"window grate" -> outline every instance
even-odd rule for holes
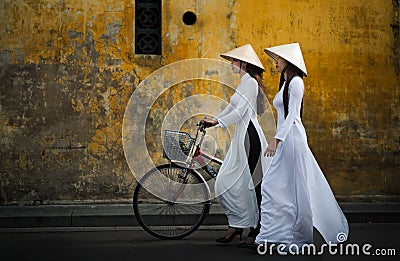
[[[146,54],[161,55],[161,17],[161,0],[136,0],[135,5],[135,54]]]

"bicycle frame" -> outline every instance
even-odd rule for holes
[[[223,161],[201,150],[201,146],[203,142],[206,132],[205,128],[203,124],[198,124],[198,126],[195,139],[195,143],[187,157],[187,162],[185,162],[187,172],[186,170],[182,185],[174,195],[173,194],[172,201],[173,203],[177,200],[184,190],[186,186],[188,179],[189,175],[192,172],[195,165],[199,164],[204,171],[213,178],[215,178],[217,174],[210,166],[206,161],[213,162],[219,165],[223,164]],[[199,136],[199,132],[202,133],[200,139]],[[198,139],[200,141],[196,144]]]

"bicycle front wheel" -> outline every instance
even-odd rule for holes
[[[202,178],[193,170],[187,175],[187,169],[173,164],[167,164],[154,168],[145,174],[136,187],[133,198],[133,207],[135,216],[138,222],[144,230],[153,236],[162,239],[179,239],[187,236],[194,232],[201,224],[208,213],[210,206],[208,186],[204,183]],[[190,186],[194,185],[195,189],[190,189]],[[182,184],[186,177],[186,184]]]

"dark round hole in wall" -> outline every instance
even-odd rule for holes
[[[188,25],[192,25],[195,24],[195,23],[197,19],[196,15],[192,12],[190,11],[186,11],[188,12],[185,12],[182,18],[184,23],[184,24]]]

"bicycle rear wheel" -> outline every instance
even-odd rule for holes
[[[154,168],[145,174],[136,187],[133,198],[133,209],[138,222],[144,230],[153,236],[162,239],[179,239],[187,236],[194,232],[201,224],[208,213],[210,208],[209,193],[208,186],[204,183],[202,178],[193,169],[187,177],[187,185],[196,185],[196,190],[191,190],[186,187],[182,183],[188,169],[172,164],[167,164]],[[176,199],[171,199],[176,195],[180,196]],[[184,193],[178,193],[181,189]]]

